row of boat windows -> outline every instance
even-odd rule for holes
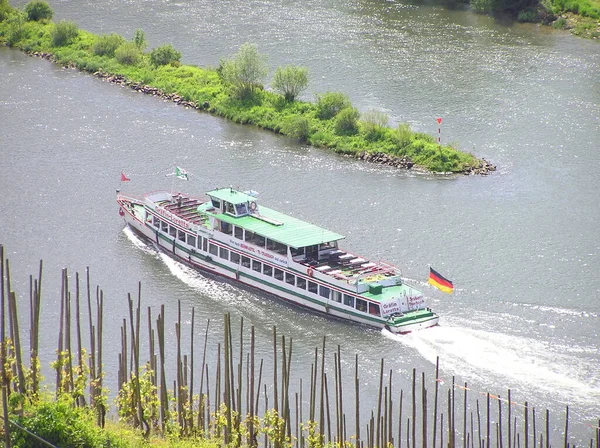
[[[184,232],[155,217],[153,223],[156,228],[159,228],[166,233],[179,240],[221,259],[227,260],[258,272],[295,287],[334,301],[356,309],[358,311],[380,316],[380,309],[379,305],[329,288],[293,274],[249,258],[227,249],[208,242],[207,238],[191,235]]]
[[[283,255],[287,255],[287,245],[282,244],[251,231],[238,226],[233,225],[224,221],[217,220],[217,229],[226,234],[233,236],[237,239],[247,242],[259,247],[265,248],[269,250]]]

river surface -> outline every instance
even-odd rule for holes
[[[119,325],[126,312],[127,292],[135,293],[141,280],[144,306],[166,305],[167,322],[175,322],[179,300],[189,325],[191,306],[196,308],[197,334],[202,335],[207,318],[215,323],[210,332],[213,341],[219,340],[225,311],[258,328],[259,354],[269,359],[272,326],[294,340],[298,372],[308,381],[313,351],[326,334],[330,353],[339,343],[351,377],[354,355],[359,354],[364,397],[376,396],[380,357],[394,373],[395,386],[409,392],[413,366],[431,376],[439,354],[442,379],[469,383],[475,398],[482,390],[505,396],[509,387],[515,401],[551,410],[553,435],[559,442],[565,404],[569,404],[574,443],[588,443],[600,415],[600,172],[600,45],[546,27],[499,23],[486,16],[417,3],[365,0],[215,2],[207,0],[183,1],[100,0],[93,2],[54,2],[55,20],[67,19],[94,33],[118,33],[130,38],[138,27],[145,31],[150,48],[168,42],[183,53],[182,63],[214,67],[246,42],[256,43],[261,53],[268,55],[272,74],[277,65],[296,64],[310,68],[310,84],[305,100],[327,91],[344,91],[361,111],[375,109],[389,113],[391,125],[406,121],[417,131],[437,134],[436,116],[442,117],[441,138],[496,164],[499,170],[488,177],[438,176],[390,169],[348,159],[274,135],[180,107],[5,48],[0,48],[0,235],[10,259],[14,284],[26,309],[29,274],[36,274],[39,260],[44,259],[43,352],[52,358],[56,346],[61,267],[82,273],[89,265],[93,282],[104,290],[106,303],[105,334],[110,388],[115,390]],[[190,182],[179,181],[174,188],[198,194],[220,185],[259,190],[261,203],[347,235],[344,249],[399,265],[408,281],[425,291],[429,303],[442,317],[438,328],[396,338],[381,332],[334,321],[283,305],[267,296],[199,275],[147,246],[123,227],[114,198],[116,188],[131,193],[173,187],[172,165],[188,169]],[[429,265],[455,282],[455,294],[446,295],[426,284]],[[125,185],[118,182],[122,170],[133,179]]]

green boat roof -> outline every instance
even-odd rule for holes
[[[337,233],[263,206],[259,206],[257,214],[253,214],[237,217],[222,213],[210,213],[206,208],[202,211],[222,221],[238,226],[285,245],[296,248],[305,247],[345,239],[343,235]],[[227,188],[212,191],[207,193],[208,196],[237,204],[256,201],[256,197]],[[211,204],[206,204],[208,209]]]
[[[237,191],[231,188],[222,188],[207,192],[206,194],[211,197],[221,200],[229,202],[235,205],[238,204],[250,202],[257,200],[255,197],[243,192]]]

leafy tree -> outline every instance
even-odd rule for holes
[[[28,21],[50,20],[53,15],[53,11],[47,2],[39,0],[35,0],[30,2],[26,5],[24,10]]]
[[[115,33],[112,33],[108,35],[102,35],[97,38],[94,43],[92,47],[92,52],[96,55],[101,56],[105,56],[114,57],[116,49],[125,43],[125,39],[121,36]]]
[[[51,38],[52,46],[58,47],[67,45],[74,39],[78,36],[79,30],[76,24],[72,22],[62,20],[61,22],[57,23],[54,27],[51,32]]]
[[[268,73],[267,60],[266,56],[259,54],[255,44],[245,43],[240,47],[239,52],[231,59],[221,62],[220,72],[225,82],[230,84],[234,87],[236,95],[240,98],[244,98],[252,94],[256,88],[263,88],[263,83]]]
[[[25,22],[25,18],[24,14],[19,11],[15,11],[8,14],[6,20],[7,25],[6,37],[6,41],[7,45],[11,47],[18,43],[21,40],[26,37],[25,27],[24,26]]]
[[[308,84],[308,69],[305,67],[293,66],[280,67],[277,68],[274,77],[272,85],[273,88],[284,96],[287,101],[293,101],[301,92],[305,90]]]
[[[144,31],[141,29],[137,29],[134,34],[133,41],[135,45],[140,51],[144,51],[147,46],[147,42],[146,40]]]
[[[5,20],[14,10],[10,5],[8,0],[0,0],[0,22]]]
[[[306,117],[298,116],[293,116],[288,119],[284,124],[282,131],[284,134],[303,142],[307,141],[310,134],[310,126],[309,122]]]
[[[336,116],[334,124],[336,134],[341,135],[352,135],[358,133],[358,123],[359,113],[357,109],[352,107],[346,107],[339,112]]]
[[[142,57],[142,53],[138,47],[134,42],[125,42],[118,47],[115,51],[115,57],[117,60],[119,62],[126,65],[135,65],[140,62]]]
[[[181,53],[177,51],[169,44],[157,47],[151,51],[150,55],[150,59],[152,64],[156,66],[166,65],[174,63],[179,62],[181,57]]]
[[[342,110],[352,106],[349,99],[344,93],[328,92],[322,95],[317,95],[317,100],[316,105],[318,118],[325,120],[330,119],[337,115]]]

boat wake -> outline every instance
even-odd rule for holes
[[[430,362],[435,363],[438,354],[440,358],[440,377],[448,382],[453,374],[458,377],[459,381],[476,382],[504,394],[508,386],[515,391],[521,390],[529,395],[533,392],[543,396],[551,395],[570,403],[576,402],[588,405],[600,402],[600,372],[584,358],[577,356],[580,351],[576,348],[570,350],[562,346],[554,346],[546,342],[525,337],[449,325],[445,325],[405,335],[396,336],[384,330],[384,335],[416,350]],[[530,396],[524,399],[534,398]]]

